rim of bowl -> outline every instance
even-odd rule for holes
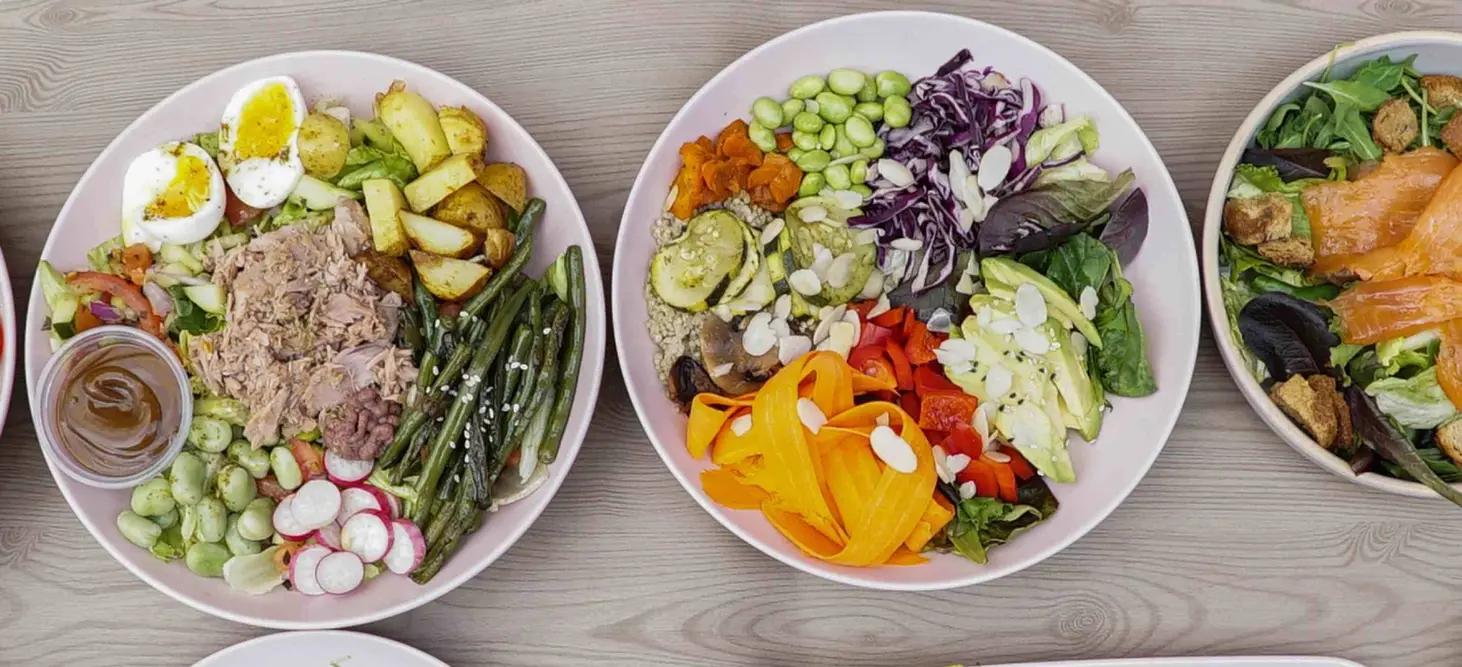
[[[432,602],[477,576],[516,543],[547,507],[548,501],[509,533],[508,537],[479,562],[438,587],[422,587],[422,593],[415,598],[371,612],[345,616],[333,621],[283,621],[227,611],[199,596],[186,595],[131,565],[119,552],[120,546],[102,537],[101,529],[77,510],[70,489],[57,483],[72,513],[112,558],[154,589],[185,605],[216,617],[247,625],[277,629],[321,631],[362,625],[397,616]],[[478,98],[483,106],[495,110],[521,129],[531,149],[541,154],[552,169],[551,180],[568,192],[573,193],[558,167],[534,137],[518,121],[485,95],[452,76],[408,60],[371,52],[333,49],[318,49],[281,53],[239,62],[204,75],[160,100],[130,123],[107,144],[77,180],[77,184],[91,177],[102,157],[114,149],[122,137],[130,132],[157,109],[189,93],[213,78],[225,76],[236,70],[268,62],[324,56],[344,56],[386,63],[412,70],[424,76],[440,77],[462,87]],[[549,502],[560,488],[578,454],[588,427],[586,422],[586,430],[572,446],[564,444],[555,465],[562,465],[563,473],[551,477],[537,493],[547,493]],[[589,391],[591,415],[601,385],[603,369],[601,352],[601,365],[591,369]],[[601,282],[589,280],[589,308],[602,307],[605,302]],[[576,198],[572,196],[563,205],[570,206],[574,217],[588,233],[588,227]],[[597,253],[585,252],[585,273],[599,275]],[[65,217],[72,205],[78,190],[74,186],[55,219]],[[46,464],[54,479],[65,475],[47,455]],[[40,284],[35,281],[27,304],[39,296]],[[27,372],[27,396],[33,395],[35,388]],[[56,237],[50,234],[42,251],[43,257]],[[31,401],[32,420],[37,418],[35,402]],[[580,367],[581,384],[585,369]]]
[[[1219,279],[1218,248],[1223,205],[1234,168],[1259,127],[1282,100],[1333,63],[1351,62],[1379,51],[1427,43],[1450,44],[1462,51],[1462,33],[1443,31],[1403,31],[1372,36],[1338,47],[1307,62],[1273,87],[1253,108],[1232,137],[1214,176],[1205,210],[1202,244],[1203,290],[1212,331],[1225,365],[1244,398],[1265,423],[1291,447],[1329,472],[1366,487],[1408,497],[1440,499],[1439,495],[1425,485],[1369,472],[1357,475],[1346,462],[1322,447],[1285,416],[1273,403],[1245,366],[1229,327]],[[1461,483],[1452,485],[1462,490]]]
[[[1060,552],[1101,524],[1130,494],[1142,480],[1164,448],[1178,420],[1190,386],[1200,338],[1196,336],[1186,361],[1187,373],[1181,374],[1179,408],[1157,428],[1161,436],[1146,460],[1139,462],[1141,472],[1104,507],[1100,508],[1094,521],[1064,536],[1031,558],[996,576],[984,572],[943,582],[909,583],[869,580],[802,559],[785,559],[766,542],[742,530],[687,476],[673,464],[665,446],[648,427],[644,429],[660,458],[687,493],[725,528],[764,554],[805,573],[843,584],[872,589],[898,591],[934,591],[965,587],[1013,575]],[[628,219],[630,203],[642,196],[641,189],[661,186],[648,182],[649,156],[660,152],[670,139],[668,132],[684,111],[729,75],[731,68],[763,51],[829,25],[894,17],[920,17],[962,22],[981,28],[1002,31],[1028,48],[1048,56],[1067,67],[1090,86],[1091,93],[1110,100],[1120,117],[1137,128],[1142,147],[1153,155],[1160,173],[1154,176],[1155,186],[1177,193],[1177,188],[1164,162],[1146,134],[1120,101],[1082,69],[1051,49],[1019,33],[978,19],[940,12],[909,10],[894,10],[852,14],[808,24],[774,37],[733,60],[705,83],[679,108],[652,146],[629,193],[616,240],[616,247],[628,241],[628,234],[646,232],[642,223]],[[643,426],[651,421],[640,397],[643,392],[628,373],[624,375],[631,402]],[[620,291],[611,287],[611,309],[616,342],[622,325]],[[1188,250],[1190,276],[1196,286],[1201,284],[1191,233],[1181,235]],[[624,254],[616,253],[613,264],[612,285],[618,285]],[[624,346],[616,344],[616,353],[622,368],[644,361],[626,358]],[[1202,308],[1195,309],[1195,320],[1189,325],[1196,331],[1201,329]],[[1179,222],[1191,230],[1191,225],[1184,209]]]
[[[3,431],[8,413],[15,381],[17,360],[20,354],[16,341],[16,329],[19,325],[15,310],[15,299],[7,265],[2,254],[0,254],[0,326],[3,330],[0,339],[3,343],[3,349],[0,349],[0,431]]]
[[[404,650],[415,657],[420,658],[423,664],[433,667],[450,667],[448,664],[418,648],[392,639],[358,631],[332,629],[324,630],[293,631],[261,635],[219,650],[194,663],[193,667],[207,667],[232,655],[275,642],[287,642],[303,636],[314,637],[348,637],[352,641],[381,644]]]

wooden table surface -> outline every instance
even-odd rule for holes
[[[1290,450],[1248,410],[1205,331],[1191,394],[1164,454],[1126,502],[1094,532],[1044,563],[992,584],[936,594],[867,592],[797,573],[743,544],[691,501],[657,458],[636,421],[611,353],[591,437],[559,496],[521,541],[489,571],[433,604],[362,629],[411,643],[455,665],[928,665],[1049,659],[1222,654],[1329,654],[1379,666],[1458,664],[1462,635],[1462,516],[1452,507],[1380,494],[1332,477]],[[0,0],[0,236],[17,294],[27,296],[39,250],[65,197],[93,157],[134,118],[177,88],[225,65],[278,52],[316,48],[371,50],[412,60],[460,79],[491,97],[531,130],[562,169],[586,214],[606,272],[627,191],[643,157],[664,125],[699,85],[750,48],[799,24],[896,3],[849,0],[411,2],[398,0],[101,2]],[[991,21],[1042,42],[1082,67],[1124,103],[1153,140],[1175,177],[1196,226],[1220,152],[1253,103],[1292,69],[1341,42],[1393,30],[1462,27],[1462,4],[1437,0],[994,0],[910,3]],[[35,440],[21,380],[0,445],[0,665],[186,665],[224,647],[267,631],[208,617],[154,591],[112,560],[86,533],[52,483]]]

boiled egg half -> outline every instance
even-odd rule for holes
[[[143,243],[156,251],[162,243],[185,244],[203,240],[213,233],[223,218],[226,199],[224,181],[216,164],[204,149],[192,143],[171,142],[145,152],[133,160],[124,176],[122,192],[122,227],[124,239],[128,244]]]
[[[298,132],[306,114],[306,106],[297,83],[290,77],[280,76],[257,80],[239,89],[228,103],[221,120],[219,162],[231,191],[245,204],[256,209],[266,209],[283,203],[305,173],[298,149]]]

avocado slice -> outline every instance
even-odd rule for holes
[[[1100,335],[1093,322],[1082,314],[1080,307],[1073,298],[1048,278],[1025,265],[1010,259],[995,257],[981,260],[981,272],[988,286],[992,282],[1009,287],[1012,296],[1015,288],[1027,283],[1034,285],[1043,295],[1049,308],[1060,321],[1068,321],[1086,337],[1091,345],[1101,349],[1102,343]],[[997,285],[989,287],[992,293],[996,292]]]

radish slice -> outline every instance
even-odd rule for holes
[[[290,580],[295,590],[310,596],[317,596],[325,593],[318,580],[318,566],[324,558],[334,553],[329,548],[317,545],[303,548],[294,554],[290,564]]]
[[[354,515],[363,511],[383,511],[387,509],[376,494],[364,487],[350,487],[341,491],[341,503],[340,508],[333,521],[342,526]]]
[[[400,500],[395,496],[373,485],[364,485],[359,488],[371,493],[375,496],[380,503],[380,510],[387,511],[394,517],[400,516],[401,512]]]
[[[361,584],[364,578],[364,565],[358,556],[348,551],[332,552],[319,561],[314,574],[319,586],[324,592],[336,595],[349,593]]]
[[[375,562],[380,560],[390,551],[394,537],[390,517],[383,512],[367,510],[359,513],[349,519],[343,526],[340,533],[342,548],[356,554],[365,562]]]
[[[341,527],[337,524],[331,523],[314,531],[314,538],[318,544],[328,547],[333,550],[342,550],[342,544]]]
[[[281,500],[275,509],[272,520],[273,526],[276,532],[285,539],[293,541],[303,541],[311,535],[312,529],[301,524],[295,517],[293,513],[293,506],[296,496],[290,495]]]
[[[291,507],[291,512],[297,523],[308,531],[320,528],[335,521],[342,505],[341,492],[335,484],[326,480],[316,479],[305,483],[295,494]]]
[[[374,461],[349,459],[336,455],[333,450],[326,450],[324,457],[324,464],[326,472],[330,479],[338,484],[347,485],[359,483],[367,479],[374,469]]]
[[[417,526],[407,519],[397,519],[391,524],[394,537],[392,546],[383,559],[386,566],[393,573],[404,575],[409,574],[417,568],[424,559],[427,549],[426,540]]]

